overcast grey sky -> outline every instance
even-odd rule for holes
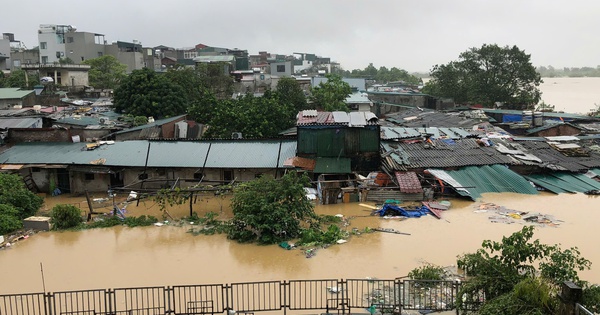
[[[344,69],[364,68],[371,62],[376,66],[398,67],[410,71],[428,72],[433,65],[446,63],[457,59],[459,54],[471,47],[479,47],[483,44],[514,45],[532,55],[533,65],[552,65],[556,67],[600,66],[600,1],[596,0],[412,0],[309,0],[299,1],[277,0],[95,0],[23,0],[18,1],[4,1],[0,7],[0,32],[12,33],[29,48],[37,46],[37,30],[40,24],[64,24],[76,26],[78,30],[105,34],[108,41],[125,41],[140,40],[144,46],[190,47],[199,43],[219,47],[247,49],[251,55],[261,51],[283,54],[298,52],[310,52],[340,62]]]

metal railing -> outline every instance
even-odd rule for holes
[[[593,315],[596,314],[588,310],[582,305],[578,303],[576,303],[575,306],[575,315]]]
[[[27,315],[31,314],[50,315],[93,315],[100,314],[107,315],[204,314],[238,313],[251,314],[262,312],[289,313],[321,310],[329,314],[348,314],[363,310],[385,314],[400,314],[400,310],[424,310],[439,311],[455,309],[456,301],[461,283],[452,281],[357,279],[340,280],[334,279],[312,280],[268,281],[225,284],[188,285],[165,287],[146,287],[69,291],[49,293],[35,293],[0,295],[0,315]]]

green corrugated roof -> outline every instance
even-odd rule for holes
[[[313,173],[332,174],[346,174],[351,173],[351,160],[348,158],[331,158],[319,157],[316,161],[316,165]]]
[[[557,193],[572,192],[570,193],[583,192],[600,189],[600,183],[582,174],[562,172],[558,172],[550,174],[536,174],[525,176],[525,177],[533,182],[537,185],[545,188],[552,192]]]
[[[21,90],[18,88],[0,88],[0,99],[20,99],[34,92],[33,90]]]
[[[92,160],[105,159],[105,166],[144,167],[149,142],[150,144],[150,152],[148,160],[148,167],[202,167],[206,160],[206,168],[269,168],[282,167],[285,160],[295,156],[296,148],[296,140],[281,140],[281,151],[279,155],[280,140],[226,141],[196,142],[188,141],[153,141],[137,140],[133,141],[116,142],[110,145],[106,144],[90,151],[85,150],[86,143],[20,143],[0,154],[0,161],[6,164],[48,164],[89,165]]]
[[[453,171],[446,171],[444,172],[460,185],[456,191],[461,195],[469,197],[474,200],[482,195],[482,193],[495,192],[513,192],[525,194],[538,194],[537,190],[524,178],[503,165],[495,164],[496,165],[474,166],[469,166]]]

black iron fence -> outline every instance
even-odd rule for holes
[[[401,310],[424,310],[439,311],[455,309],[460,283],[452,281],[357,279],[340,280],[334,279],[316,280],[268,281],[225,284],[190,285],[164,287],[147,287],[70,291],[61,292],[0,295],[0,315],[28,315],[32,314],[49,315],[103,315],[214,314],[253,314],[259,312],[291,313],[313,311],[323,311],[329,314],[371,313],[390,314],[400,314]]]

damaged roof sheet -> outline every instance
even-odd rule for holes
[[[460,195],[469,197],[474,200],[480,197],[482,193],[497,192],[512,192],[526,194],[537,194],[538,192],[526,179],[503,165],[486,165],[484,166],[470,166],[451,171],[446,171],[431,169],[426,170],[431,174],[447,183],[455,189]]]
[[[439,140],[435,140],[430,143],[425,141],[413,143],[393,142],[387,141],[382,143],[382,157],[390,156],[395,163],[390,171],[421,168],[440,168],[459,167],[475,165],[511,164],[511,158],[500,153],[493,147],[480,146],[475,139],[464,139],[455,141],[450,139]]]
[[[418,178],[415,172],[396,172],[395,174],[401,193],[422,193],[423,191],[422,187]]]
[[[600,183],[582,174],[576,174],[564,172],[556,172],[558,173],[546,174],[535,174],[524,176],[529,180],[538,185],[556,194],[568,192],[570,193],[585,192],[592,190],[596,190],[600,189]]]

